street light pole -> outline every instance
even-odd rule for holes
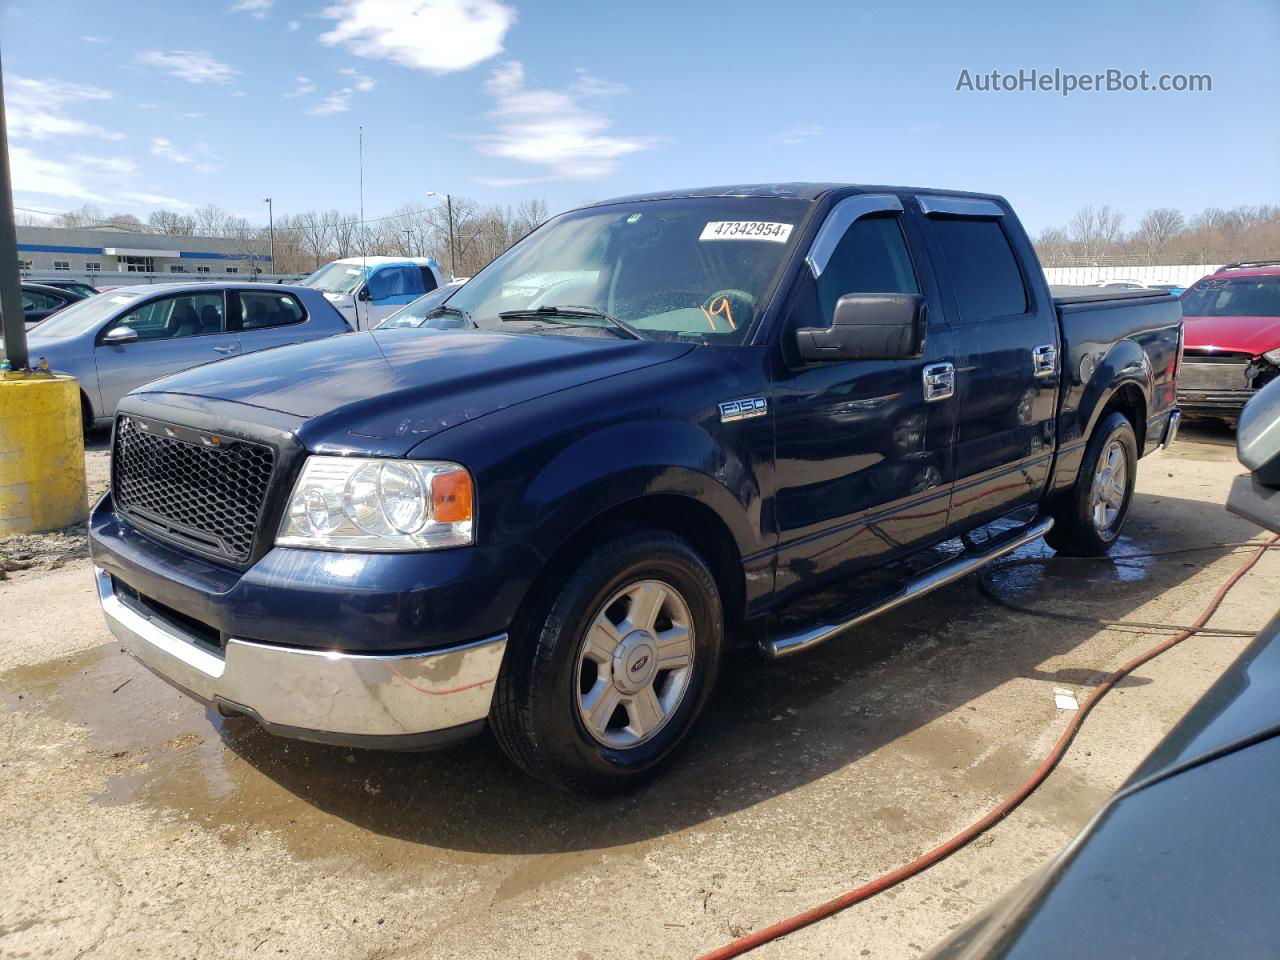
[[[271,272],[275,274],[274,251],[273,203],[272,198],[268,197],[263,200],[268,205],[269,219],[269,256],[271,263]]]
[[[0,71],[0,331],[3,335],[5,355],[12,369],[18,371],[27,370],[29,366],[24,312],[21,301],[16,232],[5,114],[3,99],[3,79]]]

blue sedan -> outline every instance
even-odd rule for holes
[[[276,346],[312,340],[350,331],[348,323],[318,290],[296,286],[191,282],[120,287],[71,305],[33,328],[27,338],[33,366],[43,357],[56,372],[71,374],[80,381],[85,429],[111,422],[119,400],[128,392],[154,379],[224,358]]]

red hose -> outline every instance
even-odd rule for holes
[[[1264,544],[1224,582],[1194,624],[1195,629],[1181,631],[1129,661],[1106,677],[1082,704],[1046,758],[1024,783],[984,817],[921,857],[845,894],[701,955],[697,960],[725,960],[737,957],[769,942],[826,918],[868,899],[922,872],[964,847],[1013,811],[1045,780],[1061,760],[1089,712],[1116,683],[1134,670],[1192,636],[1209,621],[1231,589],[1252,569],[1268,549],[1280,542],[1279,533]]]

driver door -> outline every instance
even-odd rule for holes
[[[957,401],[944,389],[930,388],[928,377],[949,365],[953,348],[938,289],[925,257],[911,256],[924,242],[896,196],[862,195],[841,200],[830,216],[838,238],[823,265],[821,232],[809,257],[822,268],[815,278],[813,265],[804,269],[791,300],[780,353],[785,361],[775,380],[777,516],[780,537],[776,589],[780,592],[854,574],[890,560],[941,536],[947,525],[953,474],[953,435],[956,428]],[[918,358],[805,363],[794,356],[794,331],[802,327],[829,327],[837,299],[850,292],[923,294],[927,303],[924,354]],[[852,216],[852,222],[839,234],[837,225]]]
[[[361,329],[371,329],[387,317],[426,292],[421,270],[414,264],[395,264],[377,268],[371,273],[366,283],[367,300],[358,301],[358,309],[363,306],[363,312]]]
[[[238,354],[240,347],[238,334],[227,330],[224,293],[203,291],[158,298],[141,305],[107,324],[99,333],[95,349],[95,357],[104,410],[113,413],[120,399],[135,388],[163,376]],[[136,341],[118,344],[103,343],[107,331],[121,326],[131,328],[139,335]]]

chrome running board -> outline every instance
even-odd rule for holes
[[[1011,539],[1002,541],[988,551],[978,554],[966,554],[936,567],[906,584],[903,589],[884,602],[860,612],[846,620],[821,625],[763,641],[760,646],[767,657],[773,659],[789,656],[814,647],[843,632],[968,575],[997,559],[1043,536],[1053,527],[1052,518],[1040,518]]]

